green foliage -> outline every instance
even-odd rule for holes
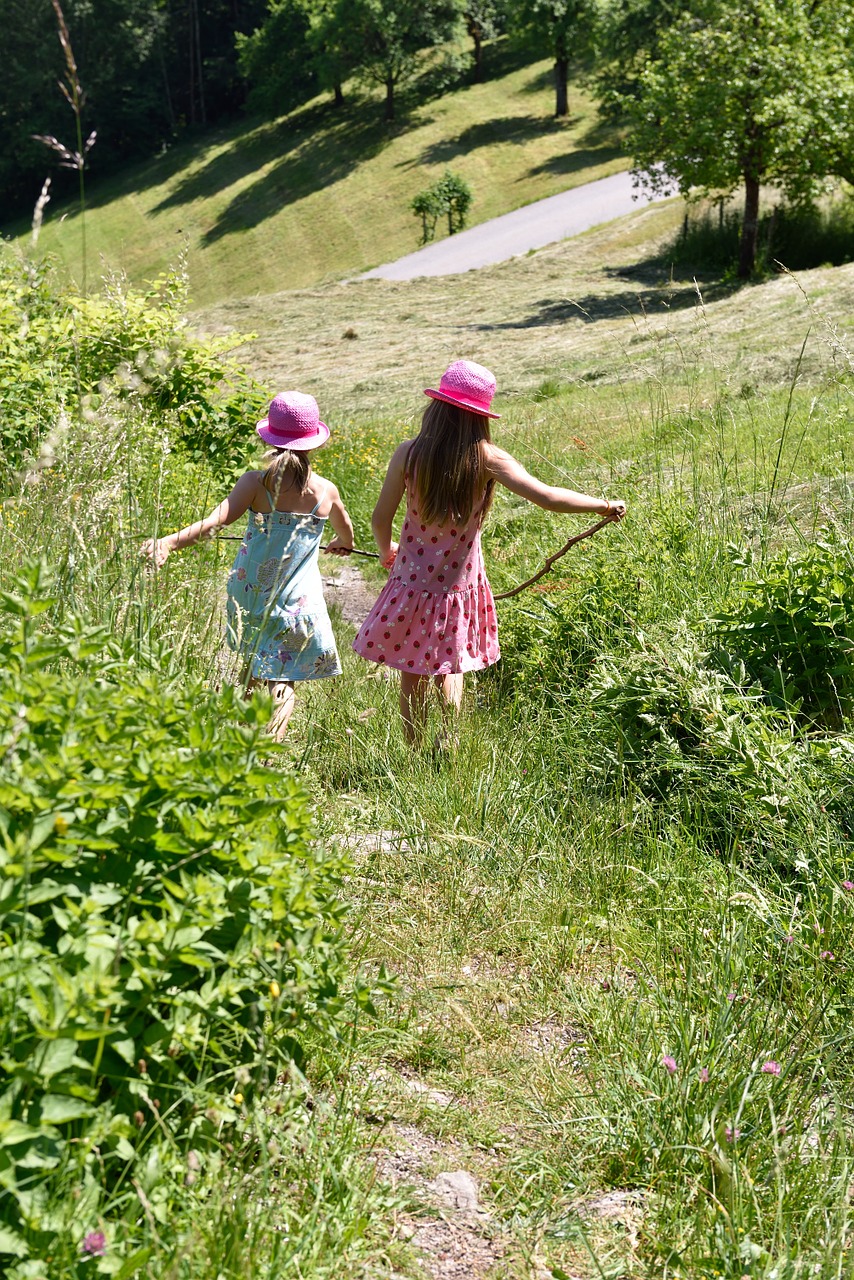
[[[30,264],[6,248],[0,254],[0,425],[4,468],[11,471],[51,435],[65,415],[79,406],[92,421],[108,393],[159,412],[194,457],[207,459],[218,473],[230,476],[246,453],[246,422],[251,422],[266,400],[261,388],[225,356],[234,340],[201,341],[190,333],[185,316],[186,278],[181,270],[173,271],[144,290],[133,290],[117,279],[108,280],[101,295],[84,298],[62,291],[52,276],[50,263]]]
[[[714,189],[729,191],[745,181],[749,198],[758,200],[758,183],[773,182],[795,203],[817,196],[827,175],[849,176],[854,164],[854,80],[851,56],[852,5],[846,0],[829,5],[812,5],[803,0],[710,0],[689,5],[676,21],[657,35],[656,58],[645,63],[636,91],[622,99],[631,120],[630,144],[638,171],[653,189],[663,190],[675,184],[683,194]],[[750,225],[745,234],[754,237],[753,212],[748,210]],[[740,274],[749,274],[753,260],[741,263]]]
[[[736,561],[753,574],[743,585],[741,605],[719,618],[721,640],[742,659],[752,679],[758,682],[773,704],[800,712],[803,717],[836,726],[854,709],[854,565],[849,547],[834,538],[805,545],[797,554],[786,550],[762,566],[759,574],[749,562]]]
[[[302,0],[271,0],[266,20],[250,34],[237,34],[238,67],[249,85],[248,109],[276,118],[313,96],[317,92],[319,80],[312,58],[309,42],[310,24],[309,6]]]
[[[344,37],[353,64],[364,79],[386,88],[385,117],[389,122],[395,118],[395,88],[413,75],[421,51],[451,39],[458,30],[462,12],[462,0],[338,0],[329,10],[328,23]]]
[[[473,199],[471,188],[463,178],[449,170],[445,170],[441,178],[430,187],[417,194],[410,203],[413,213],[422,219],[422,232],[421,243],[426,244],[434,239],[436,223],[441,216],[447,217],[449,236],[465,228],[467,214]]]
[[[813,205],[791,206],[782,203],[760,217],[757,240],[757,270],[773,270],[776,262],[793,271],[806,270],[828,264],[841,265],[854,259],[854,200],[850,198],[835,201],[826,208]],[[705,207],[699,215],[688,212],[682,230],[664,250],[661,256],[669,263],[733,273],[737,265],[741,218],[737,213],[719,203],[717,211]]]
[[[4,1080],[0,1097],[0,1250],[41,1253],[56,1232],[82,1236],[88,1221],[55,1199],[55,1179],[86,1186],[86,1211],[94,1217],[104,1196],[139,1168],[155,1217],[165,1208],[174,1152],[213,1150],[240,1130],[242,1111],[264,1097],[287,1064],[303,1061],[306,1035],[334,1034],[342,1016],[343,945],[338,897],[342,863],[311,848],[306,797],[299,785],[259,763],[267,700],[242,704],[230,688],[218,695],[194,683],[178,685],[131,664],[103,632],[72,616],[51,624],[56,609],[43,568],[33,568],[15,593],[2,595],[0,729],[5,754],[0,796],[0,1047]]]

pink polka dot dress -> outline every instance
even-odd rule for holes
[[[396,560],[387,582],[352,645],[360,656],[415,675],[436,676],[482,670],[500,659],[494,600],[484,569],[480,533],[482,505],[475,510],[465,526],[428,524],[420,519],[411,493]]]

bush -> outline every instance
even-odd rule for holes
[[[414,214],[422,219],[422,245],[431,242],[435,236],[436,223],[440,217],[447,216],[449,236],[465,228],[467,214],[473,199],[471,188],[460,176],[447,169],[441,179],[415,196],[410,206]]]
[[[792,731],[791,721],[768,706],[760,689],[739,687],[729,675],[714,668],[705,645],[682,626],[659,641],[638,634],[633,651],[603,660],[589,681],[588,702],[582,713],[592,744],[589,754],[591,779],[615,784],[624,792],[639,794],[690,825],[694,838],[714,851],[741,848],[743,859],[760,858],[777,872],[810,874],[810,850],[816,847],[819,831],[825,848],[837,849],[843,867],[846,816],[837,804],[827,815],[821,797],[836,787],[847,762],[839,761],[828,771],[819,752]]]
[[[0,1101],[0,1252],[42,1257],[52,1238],[67,1231],[80,1237],[96,1221],[106,1193],[144,1165],[146,1198],[156,1217],[166,1212],[167,1172],[177,1152],[215,1148],[284,1069],[304,1058],[306,1032],[334,1034],[343,1015],[340,860],[311,850],[306,795],[295,782],[262,766],[258,753],[269,708],[190,683],[182,688],[153,671],[135,669],[102,632],[69,615],[51,630],[35,628],[52,610],[44,569],[33,569],[17,594],[0,596],[0,731],[5,748],[0,804],[0,1050],[4,1079]]]
[[[741,606],[717,619],[723,644],[730,646],[744,663],[751,678],[759,683],[774,705],[793,709],[808,719],[838,727],[854,706],[854,564],[849,549],[833,541],[820,540],[795,554],[785,550],[764,566],[761,572],[743,584]]]
[[[117,278],[107,280],[100,296],[81,298],[59,289],[48,262],[33,265],[4,248],[0,253],[0,434],[5,468],[13,471],[70,410],[79,404],[88,416],[98,413],[106,392],[160,411],[194,458],[208,460],[221,475],[231,476],[246,455],[247,425],[257,418],[266,400],[264,390],[226,357],[240,339],[199,340],[190,334],[184,312],[188,284],[181,269],[169,273],[143,290],[134,290]]]
[[[764,213],[760,219],[756,268],[758,272],[771,269],[778,261],[791,270],[804,270],[825,265],[841,265],[854,259],[854,199],[836,201],[828,207],[805,206],[796,208],[780,205]],[[681,232],[667,248],[664,255],[667,261],[724,272],[734,271],[737,265],[741,227],[741,212],[727,209],[719,204],[716,211],[706,207],[697,215],[686,214]]]

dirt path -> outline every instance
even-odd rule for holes
[[[357,565],[350,560],[338,558],[333,572],[324,572],[323,577],[324,594],[328,605],[338,607],[344,620],[356,628],[360,627],[371,607],[378,593],[378,589],[366,583]],[[326,567],[321,559],[322,568]]]

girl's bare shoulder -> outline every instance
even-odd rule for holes
[[[412,446],[415,442],[415,438],[409,438],[404,440],[396,447],[391,460],[392,463],[401,462],[405,464],[406,459]]]
[[[512,465],[517,462],[510,453],[490,441],[482,441],[481,446],[483,462],[487,471],[496,477],[506,469],[508,465]]]
[[[308,486],[305,492],[316,500],[326,497],[333,501],[338,499],[340,495],[337,487],[332,481],[325,478],[313,470]]]

